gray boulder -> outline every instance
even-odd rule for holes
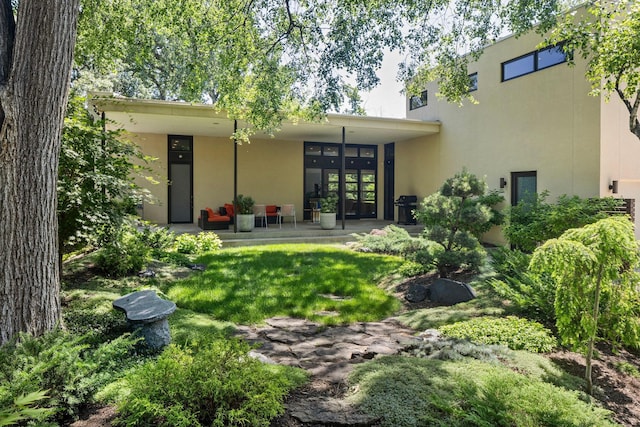
[[[429,299],[433,302],[449,305],[453,305],[462,302],[468,301],[476,297],[475,290],[468,284],[444,278],[439,278],[429,287]]]
[[[405,295],[405,299],[412,303],[418,303],[424,301],[428,296],[428,289],[426,286],[419,284],[413,284],[409,286],[409,287]]]

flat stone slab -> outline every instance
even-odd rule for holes
[[[152,323],[166,318],[176,310],[176,306],[174,302],[159,298],[154,290],[143,290],[129,294],[117,299],[112,303],[113,307],[125,312],[128,321],[136,323]]]
[[[350,426],[370,426],[380,421],[380,417],[375,417],[364,414],[356,410],[350,405],[341,400],[329,398],[325,399],[315,398],[309,398],[304,402],[300,402],[293,408],[289,408],[292,417],[303,423],[311,425]]]

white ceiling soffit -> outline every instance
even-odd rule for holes
[[[108,119],[116,122],[129,131],[135,133],[148,133],[198,135],[229,138],[233,131],[233,120],[228,118],[224,112],[218,112],[210,105],[168,101],[134,99],[130,98],[119,98],[102,94],[91,94],[89,102],[94,111],[105,112]],[[342,142],[342,127],[346,128],[346,143],[378,144],[404,141],[439,133],[441,123],[405,119],[329,114],[320,122],[283,122],[280,131],[274,134],[273,139],[321,142]],[[258,133],[251,138],[272,138],[262,133]]]

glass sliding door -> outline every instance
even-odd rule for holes
[[[347,219],[368,218],[377,218],[377,145],[345,145],[345,158],[346,162],[345,179],[345,211]],[[332,192],[341,195],[341,176],[340,157],[342,148],[340,144],[305,142],[305,208],[304,219],[311,219],[311,210],[317,206],[317,200]],[[339,219],[341,213],[339,208],[338,215]]]

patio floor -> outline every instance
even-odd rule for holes
[[[345,230],[343,230],[341,220],[337,220],[336,228],[332,230],[321,230],[319,223],[313,223],[309,221],[298,222],[296,229],[291,222],[284,222],[281,229],[278,224],[269,224],[268,228],[256,227],[252,232],[240,232],[234,233],[232,224],[228,230],[208,230],[217,234],[223,242],[224,247],[282,243],[342,243],[354,240],[352,233],[368,233],[373,229],[380,229],[396,222],[383,220],[345,220]],[[177,234],[188,233],[197,233],[203,231],[195,224],[171,224],[169,228]],[[422,231],[423,225],[397,225],[405,229],[412,235],[416,235]]]

